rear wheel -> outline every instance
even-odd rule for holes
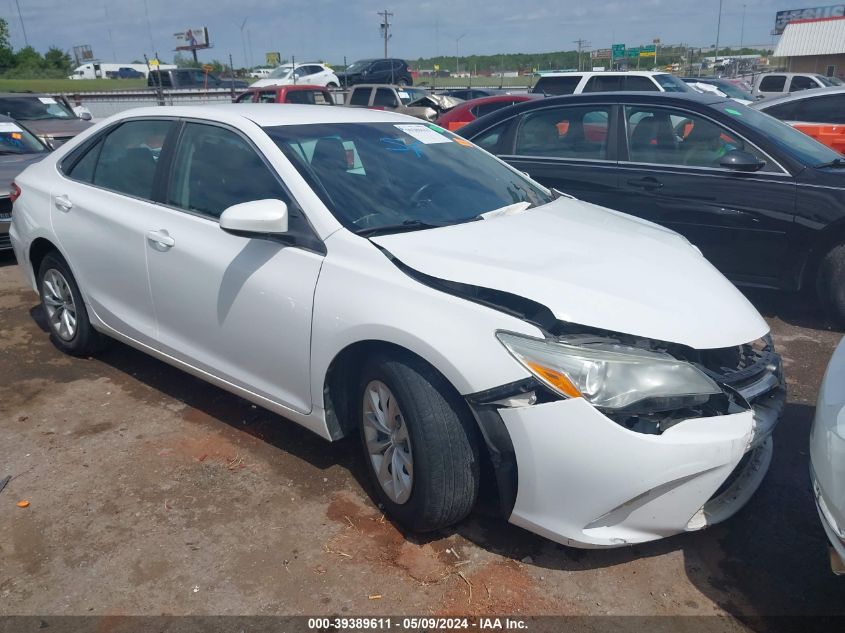
[[[416,531],[431,531],[456,523],[469,513],[477,498],[479,483],[479,457],[474,425],[458,395],[440,374],[420,360],[409,356],[380,356],[367,363],[362,373],[358,391],[358,418],[364,452],[376,496],[388,514],[409,529]]]
[[[104,337],[92,328],[80,291],[66,261],[56,252],[51,252],[43,258],[38,273],[38,287],[42,305],[53,342],[65,353],[77,356],[86,356],[98,351],[103,345]]]
[[[408,84],[407,80],[404,78],[400,78],[397,83],[398,86],[402,87],[406,87]]]
[[[820,300],[826,311],[840,328],[845,328],[845,241],[835,246],[829,251],[820,264],[817,287]]]

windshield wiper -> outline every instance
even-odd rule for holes
[[[813,166],[815,168],[845,168],[845,159],[841,158],[835,158],[830,161],[821,163]]]
[[[357,229],[353,233],[365,237],[369,237],[381,234],[386,234],[434,228],[440,228],[449,224],[436,224],[410,219],[398,224],[388,224],[380,226]]]

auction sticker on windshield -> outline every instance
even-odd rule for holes
[[[422,124],[397,124],[395,127],[405,133],[424,144],[450,143],[451,139],[433,130]]]
[[[39,101],[45,104],[55,104],[56,102],[55,98],[49,97],[38,97]]]
[[[18,133],[22,131],[20,127],[13,123],[9,122],[0,122],[0,133],[14,133],[18,132]]]

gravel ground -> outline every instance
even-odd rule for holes
[[[36,295],[26,288],[10,254],[0,258],[0,477],[14,477],[0,495],[0,614],[76,615],[243,614],[278,615],[428,614],[721,615],[719,631],[772,627],[754,618],[766,615],[845,615],[845,580],[829,572],[826,540],[818,519],[808,483],[808,437],[818,385],[840,333],[829,329],[802,297],[760,293],[750,296],[771,325],[788,377],[790,400],[775,436],[775,454],[770,473],[752,502],[727,524],[642,546],[612,550],[576,550],[560,546],[494,518],[475,513],[453,529],[424,537],[405,534],[380,514],[369,499],[363,463],[353,440],[330,444],[294,424],[123,345],[114,344],[97,359],[74,359],[63,355],[49,342]]]

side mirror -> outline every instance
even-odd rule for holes
[[[758,171],[764,167],[766,163],[750,153],[740,150],[733,150],[724,155],[719,162],[720,166],[731,170],[745,172],[754,172]]]
[[[222,230],[236,235],[250,237],[283,234],[288,231],[288,208],[284,202],[274,199],[266,199],[237,204],[225,209],[220,217],[219,223]]]
[[[86,121],[91,121],[93,117],[91,113],[87,111],[83,111],[85,112],[80,112],[78,115],[79,118]]]

